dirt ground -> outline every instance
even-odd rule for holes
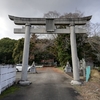
[[[100,100],[100,72],[98,72],[95,70],[93,70],[92,74],[91,72],[91,77],[89,81],[87,82],[84,81],[82,85],[78,86],[73,86],[73,87],[76,91],[77,92],[81,95],[76,96],[78,97],[76,98],[79,100]],[[58,72],[61,73],[65,73],[57,68],[55,70],[55,67],[53,70]],[[71,78],[72,78],[72,74],[68,73],[69,74],[65,74],[67,75]]]
[[[100,72],[98,72],[95,70],[93,70],[92,74],[91,72],[91,77],[89,81],[87,82],[84,81],[82,85],[78,86],[73,86],[73,87],[76,91],[77,92],[81,95],[76,96],[78,97],[76,98],[79,100],[100,100]],[[57,68],[55,68],[53,70],[58,72],[61,73],[65,73]],[[69,74],[65,74],[67,75],[71,78],[72,78],[72,74],[68,73]]]
[[[34,74],[30,72],[29,71],[27,76],[29,81],[33,83],[27,86],[23,86],[19,85],[19,89],[13,93],[7,95],[2,98],[0,98],[0,100],[78,100],[77,97],[79,94],[74,91],[76,91],[70,83],[71,79],[67,77],[67,73],[66,75],[62,70],[61,72],[59,68],[57,71],[57,68],[49,67],[44,67],[46,68],[42,67],[44,68],[37,68],[37,73],[34,73]],[[21,72],[17,72],[16,79],[20,79],[21,74],[22,74]]]
[[[40,93],[41,96],[42,97],[42,95],[44,95],[45,93],[44,91],[45,89],[48,89],[48,92],[51,89],[51,93],[54,92],[53,94],[58,92],[58,90],[56,92],[54,92],[56,89],[59,89],[60,90],[59,92],[61,92],[61,93],[58,94],[64,93],[61,95],[62,98],[62,95],[63,95],[63,97],[65,96],[66,99],[66,95],[65,95],[66,91],[64,92],[64,90],[62,90],[62,92],[61,92],[61,89],[57,88],[62,85],[62,87],[64,87],[65,90],[65,88],[67,85],[70,86],[70,82],[72,80],[72,74],[69,74],[69,73],[67,74],[65,72],[57,68],[53,68],[53,67],[52,68],[45,67],[45,68],[37,68],[38,71],[38,74],[33,74],[33,75],[32,74],[29,74],[28,78],[34,81],[33,82],[34,84],[27,87],[26,87],[26,89],[28,88],[28,92],[27,93],[33,93],[31,94],[32,97],[37,97],[34,100],[39,100],[39,96],[36,96],[36,94],[39,94]],[[75,95],[75,98],[77,98],[75,100],[77,99],[77,100],[100,100],[100,72],[98,72],[94,70],[93,72],[92,72],[90,80],[87,82],[84,81],[82,85],[79,86],[71,86],[73,92],[74,92],[79,95]],[[16,94],[14,95],[13,96],[11,95],[11,97],[9,96],[6,99],[5,98],[3,100],[15,100],[15,99],[13,99],[13,98],[17,97],[16,100],[18,99],[18,100],[22,100],[22,99],[19,99],[19,95],[20,93],[16,95]],[[25,98],[23,100],[31,100],[31,99],[27,99],[28,97],[26,97],[26,94],[23,91],[20,92],[23,93],[22,97],[25,96]],[[71,80],[68,80],[68,83],[67,80],[65,78],[62,80],[62,78],[64,76]],[[60,78],[60,80],[58,79],[58,81],[57,81],[57,75],[59,75],[59,77],[58,78]],[[18,73],[18,76],[17,76],[18,78],[20,77],[20,73]],[[55,72],[57,72],[57,75],[55,75],[55,77],[53,76],[55,74]],[[55,86],[52,86],[54,84],[55,81],[57,84],[55,84]],[[58,100],[65,100],[61,98],[61,99],[59,98]],[[53,80],[53,84],[50,83],[52,82],[52,79],[55,79]],[[47,95],[49,96],[49,93],[46,95],[46,98],[47,98]],[[46,74],[46,71],[48,72],[48,74]],[[41,76],[43,76],[41,81]],[[58,83],[60,81],[60,86]],[[46,86],[50,86],[50,88],[47,87]],[[36,90],[35,93],[34,92],[33,90]],[[47,81],[46,78],[48,76]],[[38,87],[39,87],[39,90],[38,90]],[[53,88],[56,87],[56,89]],[[9,99],[9,98],[12,98],[12,99]],[[40,100],[43,100],[40,98]],[[71,99],[68,99],[68,100],[71,100]],[[50,86],[50,84],[52,85]],[[53,89],[55,90],[53,91]],[[25,92],[26,90],[24,90]],[[42,93],[43,91],[44,93]],[[43,96],[44,98],[45,96]],[[55,98],[54,100],[56,100]],[[73,98],[72,100],[74,100]],[[63,82],[66,81],[66,82]],[[33,87],[33,90],[32,90]],[[29,92],[32,91],[32,92]],[[42,85],[44,85],[42,86]],[[65,87],[64,86],[65,85]],[[51,88],[51,87],[53,87]],[[46,88],[44,89],[44,88]],[[41,91],[40,90],[41,89]],[[38,93],[38,92],[40,92]],[[33,94],[35,94],[33,95]],[[0,100],[2,100],[0,99]],[[51,70],[52,69],[52,70]],[[62,76],[62,77],[61,76]],[[61,77],[61,78],[60,77]],[[49,82],[48,82],[49,81]],[[42,83],[41,83],[42,82]],[[38,83],[38,84],[37,84]],[[41,84],[40,83],[41,83]],[[43,83],[43,84],[42,84]],[[49,84],[49,85],[48,84]],[[57,85],[58,84],[58,85]],[[35,85],[36,85],[36,86]],[[22,87],[23,88],[23,87]],[[28,87],[29,87],[29,88]],[[23,89],[22,89],[23,90]],[[21,96],[21,95],[20,95]],[[34,95],[35,95],[35,96]],[[54,95],[55,96],[55,95]],[[29,97],[30,98],[30,97]],[[37,99],[38,98],[38,99]],[[52,99],[53,100],[53,99]]]
[[[77,97],[79,100],[100,100],[100,73],[99,71],[99,75],[92,75],[89,81],[90,82],[85,82],[80,86],[74,86],[74,87],[78,92],[81,96]]]

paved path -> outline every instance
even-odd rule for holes
[[[41,68],[38,70],[38,74],[30,74],[29,72],[28,77],[28,78],[32,83],[31,85],[27,86],[21,86],[21,88],[16,92],[15,93],[8,96],[0,100],[77,100],[76,97],[78,95],[75,91],[70,84],[70,80],[71,81],[67,76],[67,75],[60,71],[55,68]],[[20,77],[20,72],[17,73],[17,78]]]

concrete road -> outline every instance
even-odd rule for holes
[[[34,74],[28,73],[28,78],[32,83],[31,85],[27,86],[20,86],[20,89],[16,92],[14,94],[10,94],[10,95],[2,99],[0,99],[1,100],[77,100],[76,97],[78,94],[79,93],[75,93],[75,91],[70,84],[70,80],[67,75],[60,71],[55,68],[41,68],[37,70],[38,72],[38,74]],[[18,72],[17,74],[17,78],[20,78],[20,74],[22,73]]]

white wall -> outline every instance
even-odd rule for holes
[[[6,65],[4,66],[0,65],[0,95],[3,90],[4,92],[4,90],[12,85],[13,85],[14,81],[15,83],[16,77],[16,68],[11,65]]]

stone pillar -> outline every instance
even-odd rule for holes
[[[71,81],[71,84],[74,84],[72,85],[76,84],[80,84],[79,79],[80,79],[79,76],[79,71],[77,57],[77,52],[76,39],[75,29],[75,25],[73,24],[71,24],[70,27],[70,35],[71,49],[72,60],[73,72],[73,79],[75,79]]]
[[[24,45],[23,56],[22,69],[22,74],[20,84],[24,85],[29,84],[31,83],[27,80],[27,72],[28,64],[29,52],[30,38],[30,29],[31,25],[30,24],[26,24],[25,27],[25,34]]]

